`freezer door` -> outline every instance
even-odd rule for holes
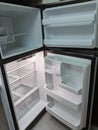
[[[74,130],[79,130],[85,127],[86,125],[87,108],[88,98],[89,89],[90,75],[91,64],[91,60],[80,58],[68,56],[63,55],[55,54],[48,53],[45,59],[45,65],[46,82],[45,89],[47,96],[47,100],[48,104],[46,108],[48,112],[58,119],[70,128]]]
[[[66,47],[73,48],[71,47],[78,48],[93,48],[97,47],[97,11],[97,5],[96,1],[89,1],[87,2],[78,3],[74,4],[66,5],[55,7],[49,8],[44,10],[43,13],[43,17],[44,33],[45,37],[44,40],[44,44],[48,47]]]
[[[0,2],[0,51],[3,59],[6,58],[10,57],[27,52],[43,47],[42,41],[42,37],[41,20],[40,9],[35,8],[31,7],[22,6],[18,5],[9,4]]]

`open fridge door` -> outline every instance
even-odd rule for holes
[[[45,88],[44,86],[47,96],[47,100],[48,104],[46,108],[48,112],[52,114],[55,117],[66,125],[70,128],[74,130],[79,130],[85,127],[86,123],[87,110],[88,96],[89,91],[90,73],[91,65],[91,61],[92,60],[75,57],[63,55],[55,54],[48,53],[45,59],[45,67],[46,83]]]

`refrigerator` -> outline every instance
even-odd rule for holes
[[[97,71],[97,56],[96,58],[98,44],[97,41],[97,25],[98,27],[97,16],[97,1],[86,1],[88,2],[70,3],[56,4],[48,6],[38,7],[29,7],[12,4],[4,3],[0,2],[0,68],[1,66],[0,72],[1,78],[0,84],[2,99],[3,104],[6,117],[8,124],[10,130],[30,130],[30,126],[34,124],[39,117],[46,111],[48,112],[57,119],[73,130],[90,130],[91,121],[92,115],[92,109],[94,96],[95,84],[95,80]]]

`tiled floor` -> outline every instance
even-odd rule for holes
[[[47,113],[44,115],[43,116],[38,122],[31,130],[72,130],[70,129],[66,126],[57,120],[48,113]]]

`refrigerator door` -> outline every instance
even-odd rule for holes
[[[44,44],[48,47],[57,47],[82,48],[94,48],[98,46],[97,43],[97,5],[96,1],[87,1],[89,2],[84,2],[73,4],[61,6],[56,7],[48,8],[43,11],[43,17],[44,33],[45,37],[44,40]]]
[[[48,53],[45,59],[45,66],[46,82],[45,89],[47,96],[47,100],[48,104],[46,108],[48,112],[58,119],[70,128],[74,130],[79,130],[85,127],[86,123],[87,110],[88,96],[89,90],[90,74],[91,64],[91,60],[87,59],[80,58],[63,55]]]
[[[11,93],[11,98],[12,98],[15,111],[17,120],[18,121],[19,129],[22,130],[26,129],[29,124],[36,118],[45,107],[45,95],[43,92],[44,87],[43,87],[45,83],[44,67],[44,63],[43,52],[40,52],[38,53],[24,57],[15,61],[9,63],[5,65],[6,74],[8,83],[9,84],[9,88]]]
[[[40,9],[35,8],[31,7],[27,7],[18,5],[9,4],[0,2],[0,51],[3,59],[6,58],[10,57],[27,52],[43,47],[42,40],[42,35],[41,22]]]

